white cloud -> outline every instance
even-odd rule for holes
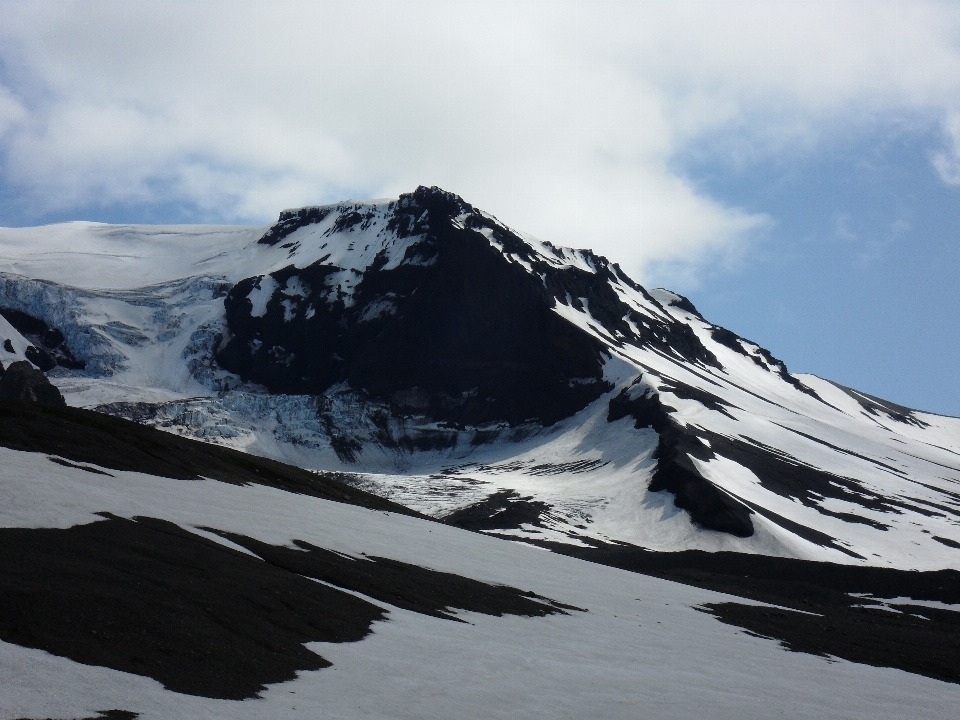
[[[942,151],[933,154],[932,161],[943,182],[952,185],[960,185],[960,113],[952,113],[943,121],[943,129],[947,137],[948,147]]]
[[[7,88],[0,84],[0,140],[9,129],[20,126],[28,119],[28,114],[26,110]]]
[[[635,272],[650,263],[690,263],[739,246],[770,219],[721,205],[676,172],[671,162],[690,145],[722,131],[726,145],[716,150],[730,162],[816,145],[823,135],[901,113],[923,113],[945,121],[957,148],[960,126],[945,119],[960,102],[960,8],[951,4],[806,2],[683,3],[379,2],[335,3],[5,3],[0,9],[0,63],[9,92],[0,89],[0,131],[5,179],[37,213],[98,203],[188,200],[223,220],[270,219],[280,208],[360,196],[387,196],[437,183],[525,231],[559,243],[593,247]],[[934,162],[946,181],[959,176],[960,152],[953,149]]]

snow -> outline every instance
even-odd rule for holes
[[[85,222],[70,222],[31,228],[0,228],[0,260],[6,272],[84,289],[130,289],[194,276],[224,274],[242,256],[257,254],[257,249],[249,247],[268,228],[255,227],[192,225],[113,225]]]
[[[5,369],[13,362],[25,360],[25,352],[27,348],[32,346],[32,343],[24,337],[0,315],[0,361]],[[5,346],[8,340],[11,350]]]
[[[295,297],[306,298],[309,293],[309,287],[303,282],[299,276],[293,276],[287,280],[282,294],[288,297],[295,298]]]
[[[271,276],[267,275],[261,277],[247,297],[251,302],[252,307],[251,312],[251,316],[256,317],[263,317],[266,313],[267,304],[278,286],[277,281]]]
[[[0,527],[63,527],[101,520],[94,512],[168,519],[193,533],[198,525],[239,533],[274,545],[298,539],[351,556],[375,555],[528,590],[587,610],[541,618],[497,617],[460,612],[467,623],[456,623],[389,607],[388,621],[375,624],[372,635],[359,643],[310,645],[334,664],[326,670],[300,673],[296,680],[271,686],[258,699],[240,702],[209,699],[169,692],[152,680],[0,642],[0,718],[92,716],[97,710],[120,708],[138,712],[143,719],[191,717],[251,719],[282,717],[392,718],[496,718],[621,717],[684,718],[696,716],[746,718],[936,718],[947,717],[960,699],[960,687],[903,672],[786,651],[776,642],[743,632],[696,610],[705,603],[732,599],[720,594],[582,561],[412,518],[354,507],[257,486],[241,487],[210,481],[177,481],[127,471],[100,475],[52,463],[43,455],[0,449]]]

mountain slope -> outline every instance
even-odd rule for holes
[[[214,476],[227,460],[254,476],[256,468],[296,480],[302,471],[171,436],[111,417],[101,423],[131,454],[87,462],[87,443],[63,443],[59,438],[85,426],[86,411],[0,401],[0,412],[18,421],[0,423],[0,601],[0,719],[108,716],[122,718],[415,717],[625,717],[642,707],[645,717],[682,718],[707,712],[723,717],[761,718],[780,713],[792,717],[945,717],[958,700],[954,607],[959,598],[957,572],[907,573],[871,567],[851,574],[844,567],[753,556],[767,563],[696,574],[697,561],[659,553],[642,572],[673,576],[689,585],[609,567],[378,508],[384,501],[353,491],[352,502],[332,501],[300,486],[162,476],[156,455],[137,449],[169,443],[175,468],[189,458],[196,473]],[[708,589],[712,576],[752,600]],[[785,594],[778,590],[790,562],[800,566]],[[46,427],[48,436],[10,431],[13,426]],[[336,489],[336,480],[319,477],[321,487]],[[757,575],[744,581],[744,567]]]
[[[456,196],[434,188],[422,188],[397,200],[342,204],[284,212],[276,225],[267,228],[119,227],[83,224],[0,231],[3,249],[0,305],[28,313],[60,331],[84,370],[59,366],[49,373],[68,401],[310,468],[342,470],[354,485],[463,527],[514,537],[580,545],[619,541],[656,550],[722,550],[905,568],[956,567],[960,542],[960,420],[905,409],[810,376],[790,374],[767,350],[705,320],[688,300],[665,290],[646,291],[604,258],[551,245],[515,232]],[[102,261],[125,271],[101,282],[90,267]],[[69,237],[76,253],[64,259],[54,251]]]

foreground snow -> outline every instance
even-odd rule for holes
[[[278,546],[300,540],[355,557],[365,553],[526,590],[586,610],[539,618],[503,617],[461,613],[466,625],[385,606],[389,616],[362,642],[311,646],[334,664],[325,670],[302,672],[296,680],[269,687],[258,700],[224,701],[173,693],[147,678],[75,662],[40,651],[0,642],[0,718],[85,717],[107,709],[125,709],[146,718],[265,718],[288,717],[387,718],[644,717],[946,718],[960,699],[960,688],[907,673],[785,651],[774,641],[755,637],[717,621],[696,607],[730,597],[589,563],[422,520],[344,505],[258,486],[238,487],[212,481],[179,481],[105,469],[106,475],[52,463],[44,455],[0,449],[0,527],[59,527],[102,521],[100,513],[166,519],[195,534],[198,526],[236,533]],[[203,536],[227,542],[207,531]]]

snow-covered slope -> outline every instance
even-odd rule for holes
[[[960,420],[901,408],[812,376],[793,375],[767,351],[703,319],[688,300],[664,290],[646,291],[601,256],[556,247],[513,231],[448,192],[423,187],[397,200],[342,204],[284,212],[274,227],[242,228],[110,226],[82,223],[0,231],[0,307],[21,310],[60,331],[84,370],[58,366],[49,373],[71,405],[95,407],[170,430],[312,468],[344,471],[355,485],[463,527],[504,535],[577,544],[624,542],[656,550],[721,550],[918,569],[957,567],[960,556]]]
[[[0,403],[0,709],[0,718],[360,718],[613,718],[766,717],[944,718],[960,703],[955,664],[955,625],[938,617],[958,599],[955,574],[917,577],[890,587],[890,609],[877,609],[872,598],[840,593],[842,608],[792,595],[803,608],[789,609],[595,564],[380,508],[375,500],[341,487],[346,502],[333,502],[337,484],[319,476],[315,486],[292,470],[220,452],[108,418],[98,422],[77,410],[48,410]],[[819,643],[804,623],[831,627],[826,643],[857,633],[870,653],[862,659],[857,644],[798,647],[808,652],[790,652],[773,639],[794,628]],[[919,634],[908,652],[885,639],[906,627]],[[756,628],[749,619],[781,623],[779,631]],[[887,633],[870,636],[871,622]],[[839,658],[853,652],[859,663]]]
[[[0,356],[5,362],[4,367],[14,362],[26,360],[26,352],[28,348],[33,347],[32,343],[21,335],[1,314],[0,317],[0,336],[3,339],[0,345]]]

